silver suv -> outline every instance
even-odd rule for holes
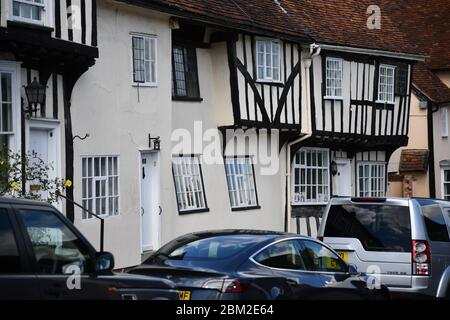
[[[318,238],[326,243],[336,250],[346,262],[356,267],[359,271],[373,275],[374,282],[378,281],[388,286],[393,296],[410,296],[410,294],[425,297],[450,298],[450,202],[441,200],[418,198],[410,199],[388,198],[361,198],[339,197],[331,200],[326,209],[318,233]]]

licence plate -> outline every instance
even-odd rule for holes
[[[191,292],[189,291],[179,291],[180,295],[180,300],[191,300]]]
[[[337,252],[342,259],[347,263],[348,263],[348,252]]]

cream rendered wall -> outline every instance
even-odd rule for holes
[[[166,240],[185,233],[203,230],[237,228],[250,229],[265,229],[282,231],[284,227],[284,175],[280,174],[284,170],[284,165],[280,167],[275,175],[261,175],[259,164],[255,164],[255,170],[256,186],[261,209],[256,209],[232,212],[230,204],[224,164],[207,164],[203,162],[202,168],[205,190],[209,212],[182,215],[178,215],[176,210],[170,213],[170,228],[164,236]],[[200,121],[203,131],[210,129],[216,129],[220,126],[233,124],[233,118],[231,100],[228,63],[225,43],[213,44],[210,49],[197,49],[197,54],[199,81],[202,102],[173,102],[172,116],[173,116],[173,129],[182,128],[194,132],[194,121]],[[276,160],[284,164],[284,150]],[[192,150],[193,154],[202,154],[202,148]],[[234,155],[234,152],[227,152],[228,155]]]
[[[74,140],[74,159],[75,171],[73,188],[76,201],[81,202],[81,155],[119,155],[119,168],[120,215],[106,219],[105,228],[105,250],[112,252],[116,258],[116,268],[140,264],[141,243],[140,236],[140,150],[148,149],[148,134],[161,137],[162,144],[161,159],[161,205],[163,209],[163,225],[171,220],[165,216],[173,214],[176,210],[170,158],[171,110],[171,50],[171,32],[167,16],[156,14],[149,15],[146,11],[117,4],[111,1],[98,1],[98,18],[99,58],[94,66],[78,80],[73,93],[72,107],[73,135],[89,133],[90,137],[83,141]],[[157,48],[158,60],[157,66],[158,80],[158,88],[140,87],[138,101],[138,89],[132,86],[132,71],[131,32],[136,32],[156,35],[158,44]],[[81,221],[81,212],[77,209],[75,225],[98,247],[99,241],[99,223],[96,219]],[[162,233],[168,232],[163,228]]]
[[[442,124],[441,113],[442,112],[438,111],[433,114],[434,132],[435,161],[436,197],[443,198],[442,187],[442,181],[441,172],[440,161],[445,160],[450,160],[450,143],[448,137],[442,137]],[[438,77],[450,88],[450,71],[444,72],[437,72]],[[450,121],[450,119],[447,120]]]
[[[396,150],[391,157],[388,166],[388,172],[398,172],[400,161],[401,151],[405,149],[428,149],[427,130],[427,109],[420,109],[419,105],[419,101],[416,95],[412,94],[411,97],[411,103],[409,119],[409,134],[408,132],[409,139],[407,147],[402,147]],[[420,172],[418,173],[412,173],[415,179],[413,185],[413,195],[420,197],[428,197],[429,193],[428,172]],[[398,183],[388,183],[388,196],[401,196],[402,192],[401,186],[399,190]]]

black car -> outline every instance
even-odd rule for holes
[[[235,230],[223,230],[188,234],[171,241],[156,252],[140,266],[133,268],[129,272],[135,274],[164,277],[175,282],[180,290],[181,300],[203,300],[212,299],[216,300],[279,299],[389,299],[389,293],[385,286],[373,286],[366,275],[358,273],[341,259],[336,252],[323,243],[314,239],[292,234],[261,231]]]
[[[114,265],[114,258],[110,253],[102,252],[97,252],[81,233],[61,214],[52,206],[46,203],[24,200],[0,198],[0,300],[11,299],[116,299],[179,299],[179,293],[173,282],[166,279],[112,272]]]

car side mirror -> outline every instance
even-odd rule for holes
[[[357,266],[353,264],[349,264],[348,267],[348,272],[352,275],[358,274]]]
[[[97,252],[95,258],[95,268],[96,272],[106,272],[111,271],[113,270],[115,261],[114,262],[114,257],[111,253],[107,252]]]

